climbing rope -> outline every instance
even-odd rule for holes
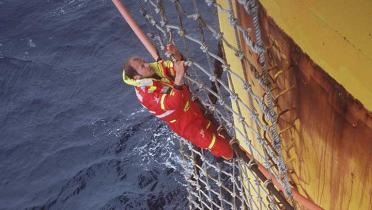
[[[282,156],[281,143],[277,122],[278,116],[275,109],[274,98],[271,92],[272,86],[269,78],[268,67],[265,56],[265,48],[261,33],[261,28],[259,20],[259,9],[256,0],[239,0],[235,2],[243,7],[252,20],[253,28],[249,30],[241,26],[235,16],[231,0],[224,0],[230,5],[226,8],[212,0],[199,1],[193,0],[185,8],[180,0],[143,0],[140,12],[153,28],[153,32],[149,34],[150,38],[163,50],[166,43],[175,42],[177,46],[183,46],[184,55],[190,68],[186,77],[188,84],[192,90],[193,94],[225,130],[230,137],[241,136],[243,143],[247,146],[249,155],[243,154],[238,154],[239,158],[229,161],[217,162],[207,154],[196,148],[186,141],[181,141],[181,154],[185,162],[182,164],[193,172],[185,175],[188,182],[188,186],[190,209],[279,209],[283,208],[292,209],[289,204],[292,200],[292,192],[287,173],[287,168]],[[262,71],[255,79],[265,93],[263,97],[254,92],[252,85],[233,70],[225,60],[223,54],[217,52],[222,43],[224,47],[231,49],[239,60],[251,63],[243,52],[241,44],[245,44],[248,49],[258,57],[258,62]],[[241,39],[245,42],[238,42],[236,47],[227,40],[219,29],[217,11],[227,14],[228,22],[234,30],[236,41]],[[243,101],[235,90],[238,81],[248,96],[249,101]],[[274,186],[271,179],[276,180],[284,192],[285,198]],[[265,176],[259,169],[258,164],[262,164],[267,173]],[[202,63],[199,57],[204,54],[205,58]],[[259,143],[261,148],[257,148],[253,141]],[[221,67],[221,72],[216,72],[216,67]],[[239,123],[241,127],[234,126]],[[248,113],[248,117],[242,113]],[[231,143],[237,143],[233,139]],[[212,16],[214,21],[209,20]]]

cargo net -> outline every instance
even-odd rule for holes
[[[209,153],[196,148],[186,141],[181,141],[181,152],[186,170],[185,177],[188,182],[188,197],[190,209],[292,209],[293,205],[291,187],[288,180],[287,169],[282,157],[281,146],[281,138],[278,132],[277,120],[278,116],[274,108],[274,103],[265,56],[265,48],[261,36],[261,31],[258,14],[259,8],[255,0],[240,0],[233,2],[243,7],[252,20],[253,27],[248,29],[242,27],[238,22],[234,14],[231,0],[224,0],[223,5],[211,0],[199,1],[193,0],[143,0],[139,10],[153,29],[148,35],[163,53],[168,42],[174,42],[185,58],[189,67],[186,80],[194,95],[231,138],[233,143],[239,135],[240,145],[244,145],[249,155],[236,152],[237,158],[231,161],[216,161]],[[254,92],[252,85],[243,78],[227,63],[221,46],[231,49],[240,60],[247,60],[240,43],[234,45],[225,38],[218,24],[218,12],[226,14],[228,22],[234,31],[236,40],[242,39],[244,44],[256,55],[262,71],[256,81],[264,92],[264,97]],[[249,96],[250,101],[243,101],[234,89],[238,81],[244,88],[245,94]],[[258,166],[265,168],[267,174],[263,175]],[[278,182],[277,187],[273,186],[272,179]],[[259,146],[252,144],[253,140],[257,142]],[[279,191],[278,187],[284,189],[284,193]],[[240,127],[235,125],[239,123]]]

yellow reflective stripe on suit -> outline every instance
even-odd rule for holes
[[[161,109],[164,110],[165,110],[165,106],[164,102],[166,95],[167,94],[163,94],[161,97],[160,103],[161,105]]]
[[[208,147],[208,149],[214,148],[212,147],[215,145],[216,141],[216,136],[217,135],[213,134],[212,140]]]
[[[175,91],[174,93],[173,88],[170,93],[171,96],[174,96],[175,95]]]
[[[188,100],[185,105],[183,111],[184,109],[184,112],[188,111],[190,107],[190,101]]]

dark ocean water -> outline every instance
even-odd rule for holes
[[[152,116],[139,105],[132,89],[124,85],[121,78],[121,67],[125,58],[132,54],[143,55],[150,60],[146,52],[109,0],[0,0],[0,209],[173,209],[185,209],[187,204],[185,184],[178,154],[176,139],[161,122]],[[137,11],[137,0],[126,3],[130,10]],[[133,12],[135,19],[139,20],[142,27],[146,28],[138,12]]]

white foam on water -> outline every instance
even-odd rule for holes
[[[65,0],[64,3],[65,3],[63,6],[55,8],[55,9],[47,13],[51,17],[56,17],[64,15],[71,13],[75,10],[77,9],[86,8],[88,4],[91,1],[83,0]]]
[[[147,110],[145,108],[141,107],[140,109],[130,114],[128,118],[127,118],[128,120],[131,116],[132,117],[137,114],[145,112]]]
[[[28,46],[31,48],[35,48],[36,46],[35,42],[33,40],[29,38],[28,39]]]
[[[0,50],[0,58],[4,58],[3,52]],[[0,47],[4,46],[2,45],[4,44],[0,43]],[[1,1],[0,4],[1,6]]]
[[[54,10],[50,12],[49,13],[50,16],[52,17],[61,16],[66,14],[65,10],[61,7],[59,7]]]

